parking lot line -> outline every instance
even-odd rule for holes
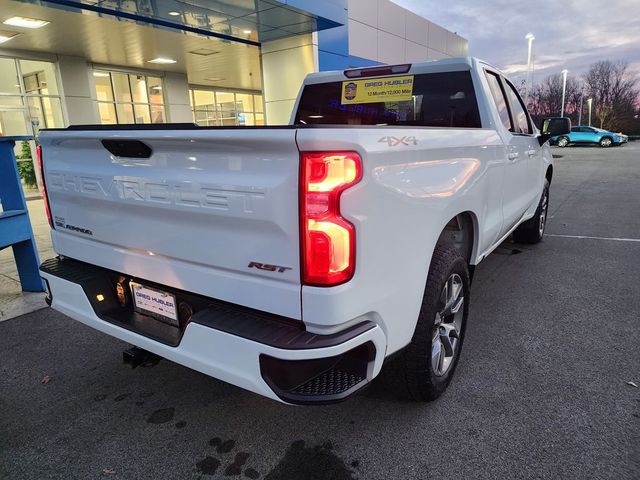
[[[640,242],[640,239],[630,238],[605,237],[592,236],[574,235],[552,234],[545,233],[545,236],[554,237],[566,238],[581,239],[586,239],[601,240],[610,241],[631,242]]]

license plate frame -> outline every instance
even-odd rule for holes
[[[174,326],[179,327],[179,323],[176,296],[173,294],[159,289],[147,286],[138,282],[130,281],[130,287],[134,310],[142,314],[147,315]]]

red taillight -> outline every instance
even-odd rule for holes
[[[41,146],[37,146],[36,150],[37,158],[38,165],[41,177],[42,187],[42,192],[44,203],[46,213],[49,224],[52,229],[54,228],[47,194],[46,189],[44,168],[43,166],[42,153]]]
[[[303,266],[303,283],[307,285],[322,286],[333,286],[346,282],[352,278],[355,268],[355,227],[340,215],[340,196],[343,191],[358,182],[362,175],[362,164],[360,156],[355,152],[302,152],[301,157],[301,242]]]

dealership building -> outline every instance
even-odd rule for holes
[[[310,72],[358,67],[383,63],[406,63],[467,55],[468,43],[463,37],[387,0],[0,0],[0,135],[31,135],[39,129],[79,124],[192,122],[205,126],[282,124],[287,123],[302,80]]]

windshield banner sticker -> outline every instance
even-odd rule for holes
[[[406,101],[411,99],[414,80],[414,75],[404,76],[360,80],[346,81],[342,82],[342,89],[341,104],[353,104],[396,101]]]

